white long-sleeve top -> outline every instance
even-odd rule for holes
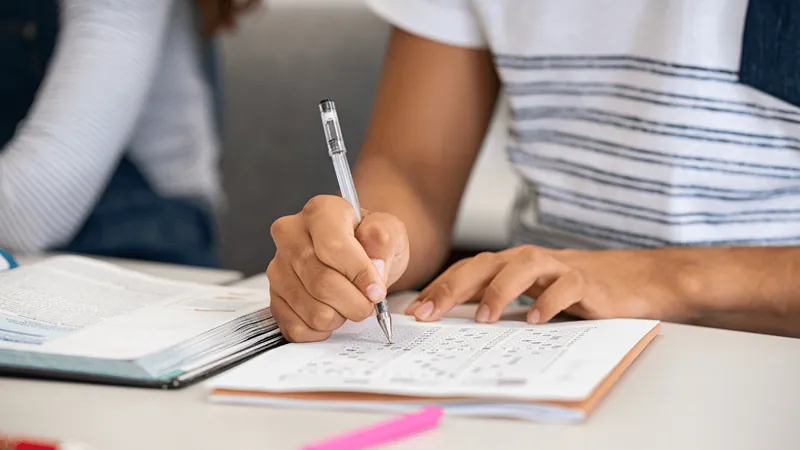
[[[199,46],[192,0],[63,0],[61,6],[62,29],[48,71],[27,117],[0,155],[0,247],[25,252],[43,251],[68,243],[79,230],[102,194],[120,159],[126,153],[161,195],[196,199],[214,209],[221,199],[218,171],[218,139],[215,133],[210,91],[202,75]]]

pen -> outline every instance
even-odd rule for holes
[[[302,450],[358,450],[372,447],[408,437],[433,428],[439,424],[444,412],[440,407],[428,407],[415,412],[401,416],[365,429],[359,430],[321,442],[305,446]]]
[[[329,154],[333,162],[334,168],[342,196],[351,204],[355,212],[359,224],[362,219],[361,210],[346,155],[346,150],[334,102],[328,98],[320,102],[319,107]],[[385,298],[375,306],[377,320],[389,343],[392,344],[392,321]]]

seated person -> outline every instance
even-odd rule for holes
[[[214,215],[223,201],[218,170],[219,137],[215,118],[212,67],[203,51],[212,44],[204,41],[217,29],[231,25],[239,9],[224,0],[129,0],[113,2],[90,0],[6,0],[0,9],[0,44],[0,206],[0,248],[20,252],[62,251],[207,266],[217,266]]]
[[[268,269],[273,311],[284,334],[292,341],[323,340],[347,320],[363,321],[388,291],[414,289],[433,277],[446,257],[459,204],[502,86],[509,98],[508,157],[526,184],[512,215],[513,241],[507,250],[479,255],[456,263],[425,287],[405,312],[423,321],[436,321],[456,305],[473,300],[480,302],[474,319],[487,324],[497,321],[506,306],[521,294],[535,300],[526,317],[531,324],[545,323],[561,312],[588,319],[625,317],[646,318],[800,337],[800,86],[794,83],[800,62],[780,56],[796,50],[800,29],[782,27],[800,8],[760,0],[725,2],[585,1],[370,0],[373,9],[397,27],[392,34],[371,126],[353,176],[365,217],[357,227],[350,205],[338,196],[313,197],[299,213],[277,220],[271,230],[278,250]]]

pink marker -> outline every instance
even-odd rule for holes
[[[416,412],[408,414],[362,429],[306,446],[302,450],[355,450],[367,448],[410,436],[437,426],[444,412],[442,408],[436,407],[426,407]]]

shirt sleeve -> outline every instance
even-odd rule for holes
[[[478,19],[469,0],[366,0],[367,6],[376,14],[394,26],[412,34],[449,45],[472,48],[485,48],[487,43]]]
[[[27,252],[40,252],[67,243],[78,232],[103,192],[119,161],[146,101],[161,52],[161,44],[174,0],[64,0],[61,4],[62,29],[47,73],[28,115],[0,156],[0,247]]]

